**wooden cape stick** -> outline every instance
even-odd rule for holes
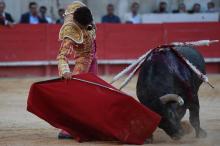
[[[120,90],[112,88],[113,87],[110,87],[103,85],[102,84],[91,81],[86,80],[74,77],[70,79],[82,82],[87,83],[89,83],[87,84],[98,86],[103,88],[106,89],[116,92],[122,94],[129,96],[131,96],[125,93],[120,91]]]

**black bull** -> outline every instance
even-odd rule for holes
[[[169,48],[164,48],[162,49],[158,49],[149,55],[145,60],[141,68],[138,79],[137,86],[137,95],[140,102],[154,111],[161,115],[162,119],[159,125],[159,127],[165,131],[171,138],[176,139],[180,139],[184,134],[183,130],[181,126],[181,120],[185,114],[187,109],[189,109],[189,113],[190,115],[189,120],[194,129],[196,133],[196,137],[206,137],[206,132],[200,127],[199,108],[200,108],[198,96],[198,92],[199,88],[203,81],[186,65],[184,61]],[[200,53],[196,49],[192,47],[176,47],[176,50],[186,58],[203,73],[205,74],[205,63],[204,59]],[[184,100],[184,104],[180,105],[172,99],[168,99],[163,101],[161,97],[168,94],[174,94],[180,96]]]

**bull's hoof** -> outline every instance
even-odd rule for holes
[[[199,132],[196,134],[196,138],[206,138],[207,136],[207,132],[204,130],[200,128]]]

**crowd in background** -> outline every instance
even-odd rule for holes
[[[54,21],[51,17],[47,16],[47,8],[46,6],[42,6],[38,7],[38,4],[35,2],[30,2],[29,5],[29,11],[21,15],[21,17],[19,23],[24,24],[32,24],[49,23],[54,23]],[[14,20],[10,13],[5,12],[6,5],[4,1],[0,1],[0,25],[10,25],[14,23]],[[57,24],[62,24],[64,21],[63,15],[65,11],[65,9],[61,8],[58,11],[59,18],[56,21]]]
[[[136,2],[135,2],[131,4],[130,11],[129,13],[125,14],[125,19],[124,17],[125,23],[129,23],[136,24],[142,23],[141,16],[139,12],[140,5]],[[103,15],[101,22],[104,23],[121,23],[121,19],[116,15],[114,13],[114,5],[112,4],[108,4],[106,10],[107,8],[107,13],[104,17]],[[187,10],[185,4],[183,3],[179,4],[179,5],[177,10],[173,10],[172,13],[187,13],[191,14],[196,13],[202,13],[201,6],[199,3],[195,3],[192,8],[191,10]],[[159,3],[158,9],[153,11],[152,13],[161,14],[165,13],[169,13],[168,10],[168,6],[166,2],[163,1]],[[204,12],[209,13],[219,12],[219,10],[215,7],[215,3],[213,2],[209,2],[207,5],[207,11]]]
[[[19,23],[31,24],[48,23],[53,23],[62,24],[64,21],[63,15],[66,9],[62,8],[58,9],[58,14],[59,18],[57,20],[53,20],[52,18],[47,15],[47,7],[45,6],[40,6],[40,8],[36,2],[30,2],[29,5],[29,11],[21,15],[21,17]],[[130,7],[130,12],[126,14],[124,18],[125,22],[123,23],[137,24],[142,23],[141,16],[139,12],[140,5],[136,2],[133,2]],[[114,13],[114,5],[112,4],[108,4],[106,8],[107,13],[101,18],[101,22],[104,23],[122,23],[121,18]],[[14,23],[14,20],[10,13],[5,12],[6,5],[4,1],[0,1],[0,25],[10,25]],[[186,4],[183,3],[179,4],[179,5],[177,10],[173,10],[172,13],[191,13],[189,14],[197,13],[201,13],[201,6],[199,3],[195,3],[192,8],[191,10],[187,10],[185,5]],[[158,9],[153,11],[152,13],[162,14],[163,13],[169,13],[168,11],[168,7],[166,2],[163,1],[159,3]],[[211,2],[210,1],[207,5],[207,11],[204,11],[208,13],[218,12],[219,10],[215,7],[215,3]]]

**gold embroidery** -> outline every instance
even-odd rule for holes
[[[59,38],[61,40],[65,39],[63,38],[68,38],[79,44],[81,44],[83,41],[83,34],[81,30],[77,25],[70,23],[68,24],[63,26],[60,31]]]
[[[58,65],[59,74],[61,77],[64,73],[69,72],[70,72],[70,69],[68,63],[68,59],[71,54],[72,54],[73,50],[72,41],[69,39],[64,39],[61,45],[58,56],[57,55]]]

